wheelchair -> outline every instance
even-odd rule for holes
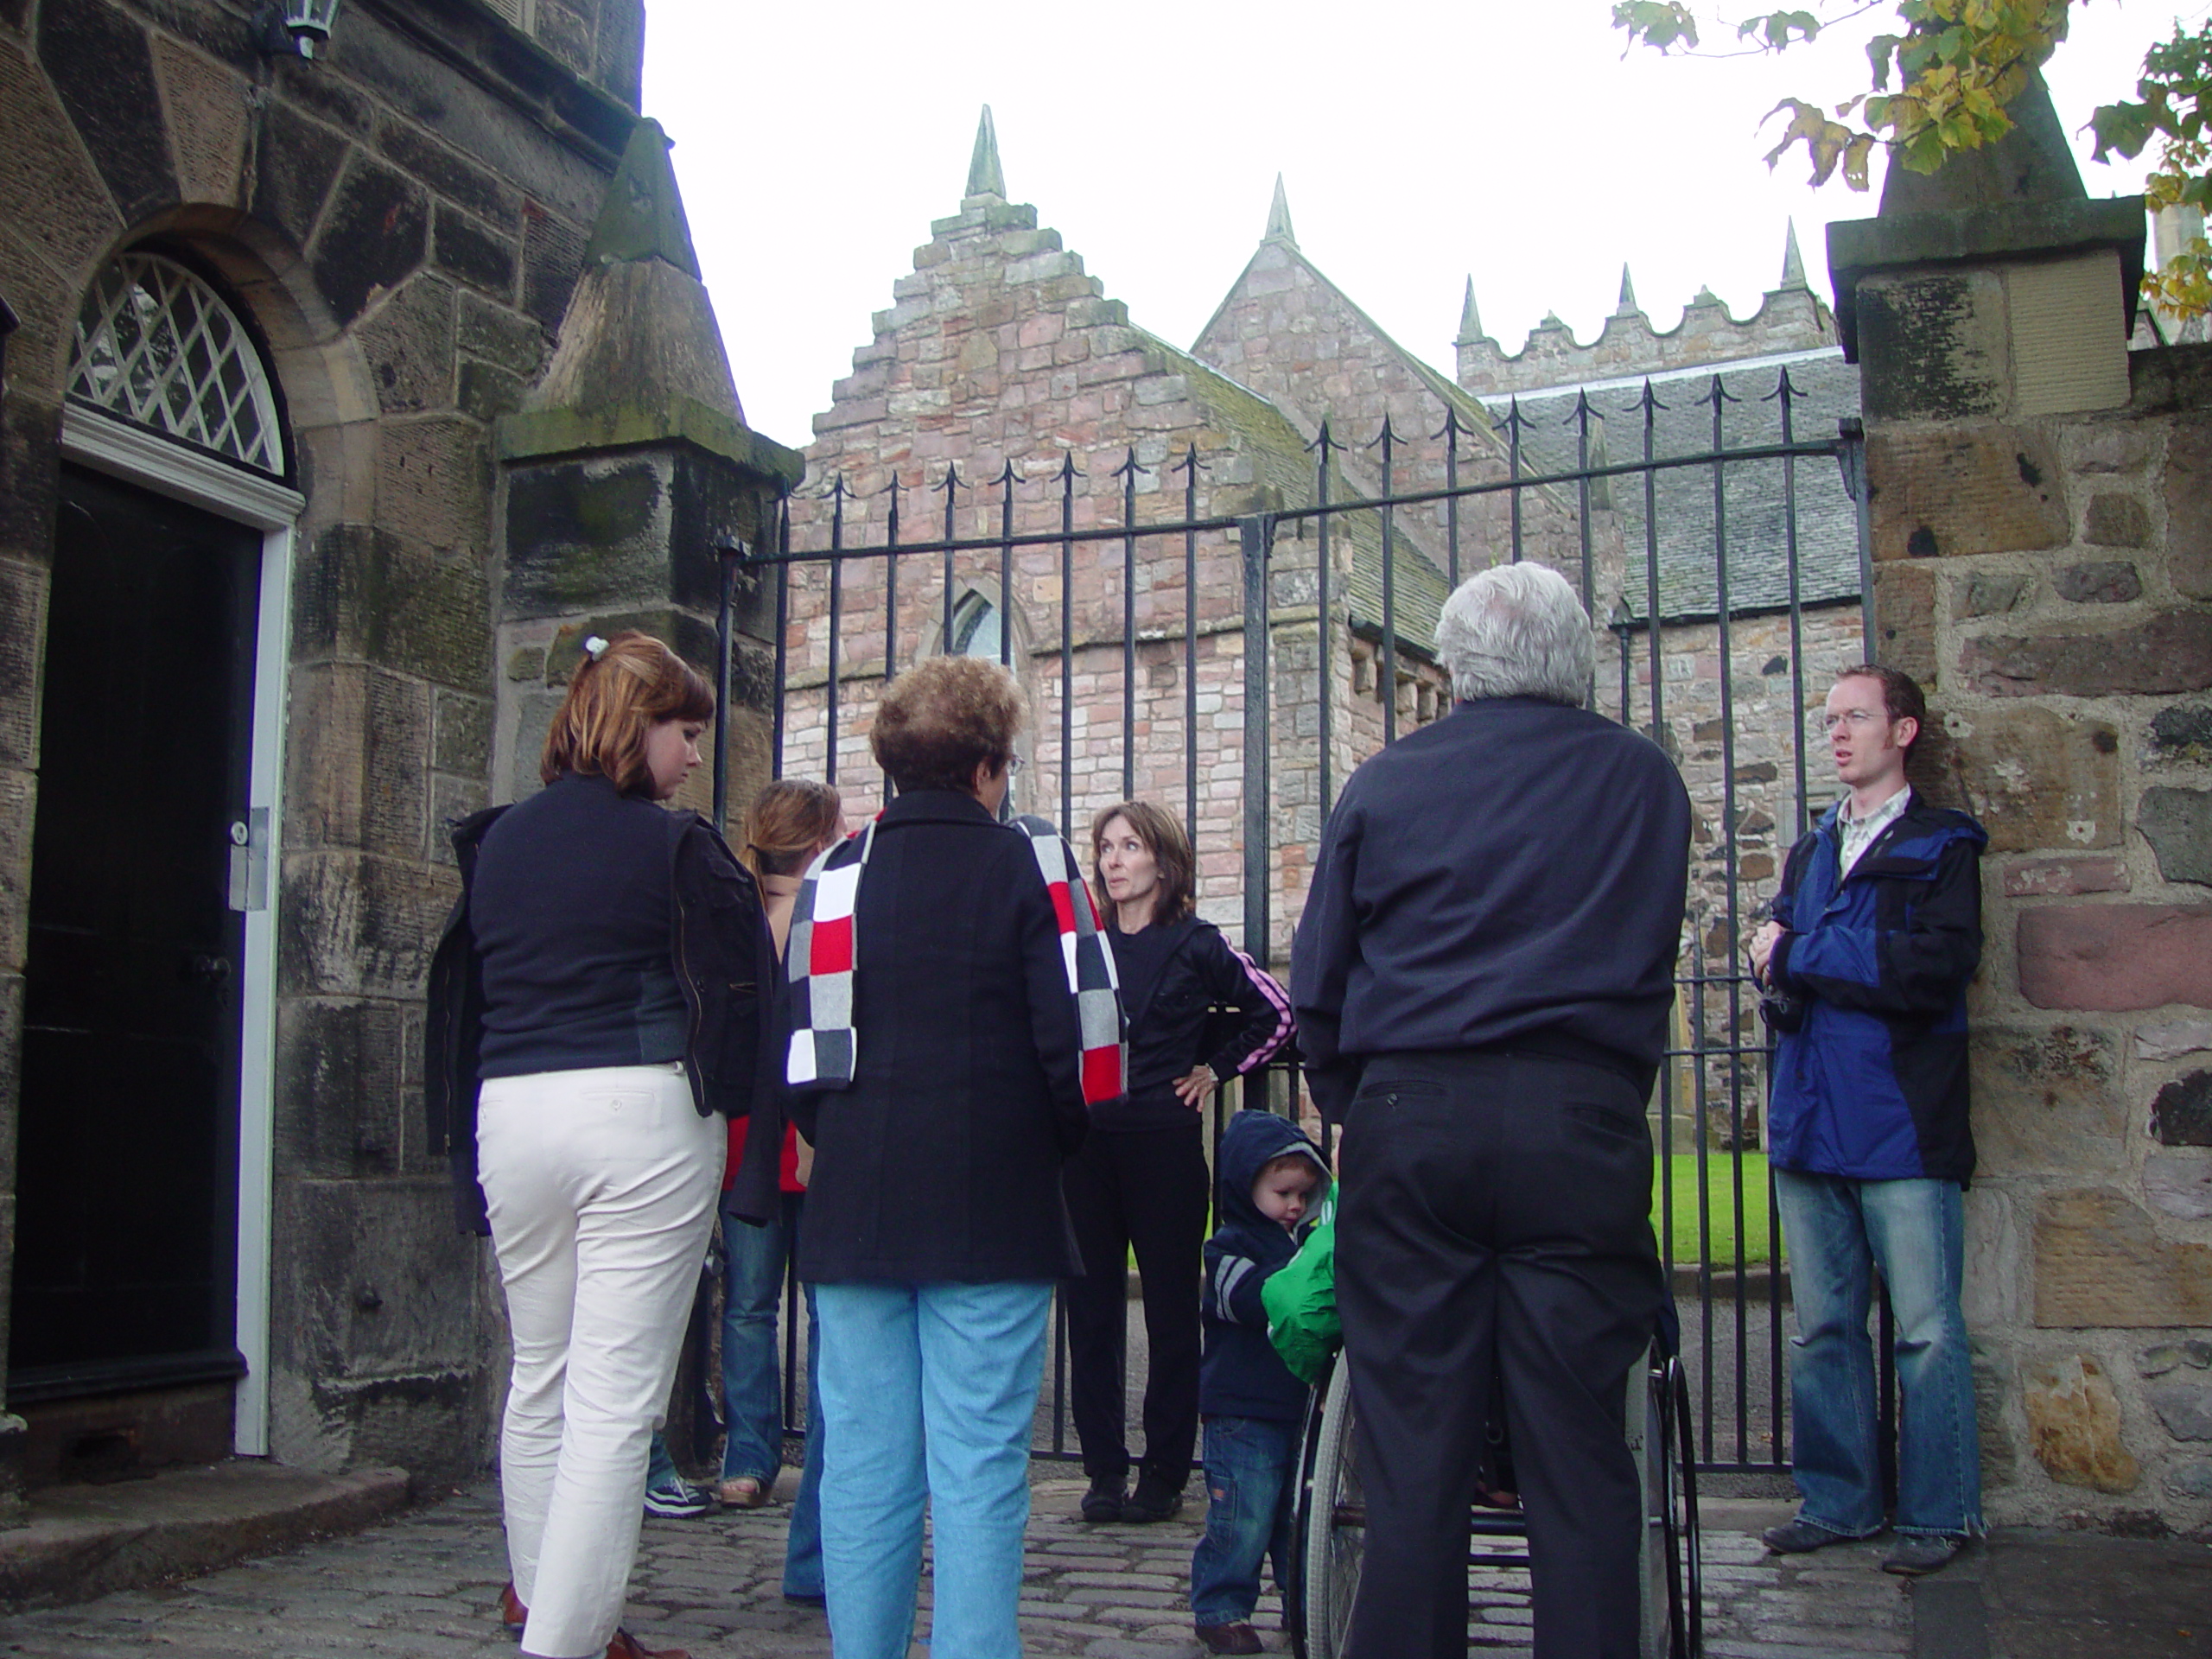
[[[1646,1526],[1641,1588],[1641,1653],[1644,1659],[1697,1659],[1702,1650],[1701,1570],[1689,1389],[1680,1358],[1663,1343],[1655,1343],[1643,1366],[1631,1369],[1624,1421],[1639,1470]],[[1365,1514],[1357,1462],[1350,1370],[1339,1354],[1313,1391],[1306,1427],[1293,1539],[1301,1569],[1287,1616],[1298,1659],[1341,1659],[1363,1561]],[[1471,1570],[1528,1569],[1527,1553],[1500,1547],[1527,1534],[1520,1511],[1476,1506],[1471,1514],[1469,1564]]]

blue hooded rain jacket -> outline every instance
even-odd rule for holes
[[[1840,879],[1840,805],[1791,849],[1773,916],[1785,929],[1770,966],[1775,988],[1805,1001],[1802,1025],[1781,1037],[1771,1083],[1769,1153],[1777,1167],[1861,1179],[1930,1178],[1969,1182],[1976,1162],[1969,1122],[1966,990],[1978,969],[1981,944],[1979,858],[1987,835],[1968,815],[1926,804],[1916,797]]]

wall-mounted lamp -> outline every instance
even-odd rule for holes
[[[312,60],[319,45],[328,41],[340,0],[270,0],[255,18],[257,44],[265,56],[295,55]]]

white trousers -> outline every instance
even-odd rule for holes
[[[714,1221],[727,1140],[722,1119],[698,1116],[681,1065],[564,1071],[490,1080],[483,1085],[478,1128],[480,1172],[509,1310],[514,1361],[502,1437],[501,1472],[508,1548],[516,1593],[531,1611],[523,1649],[544,1659],[582,1659],[603,1653],[619,1622],[639,1539],[650,1434],[664,1413],[684,1325]]]

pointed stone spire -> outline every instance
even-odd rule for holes
[[[1276,179],[1263,240],[1280,241],[1294,248],[1297,245],[1292,225],[1282,175],[1279,173]]]
[[[1480,318],[1471,275],[1466,281],[1460,327],[1454,344],[1470,344],[1487,338]]]
[[[1637,301],[1629,264],[1624,261],[1622,272],[1619,292],[1615,315],[1625,317],[1640,315],[1640,308]]]
[[[968,197],[988,195],[1007,199],[1007,188],[990,105],[982,105],[964,194]]]
[[[658,121],[648,117],[638,122],[630,137],[585,251],[586,266],[659,260],[697,281],[702,276],[670,158],[671,142]]]
[[[1792,218],[1788,223],[1783,264],[1779,287],[1782,291],[1808,288],[1808,283]]]

